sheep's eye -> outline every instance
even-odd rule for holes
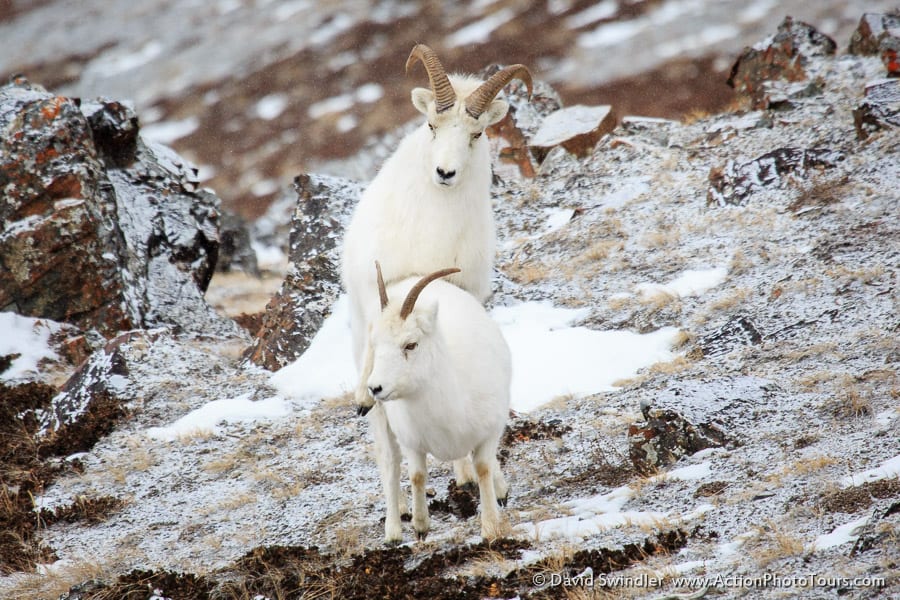
[[[471,138],[473,141],[479,139],[482,135],[483,132],[478,132],[473,134],[472,134]]]
[[[416,349],[418,345],[416,342],[409,342],[411,343],[407,343],[404,347],[404,351],[408,352]]]

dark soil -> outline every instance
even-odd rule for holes
[[[501,447],[509,447],[519,443],[540,440],[557,439],[571,431],[572,427],[562,424],[562,420],[554,419],[546,422],[540,421],[532,421],[516,415],[507,426],[501,441]]]
[[[71,504],[59,507],[52,511],[48,509],[42,509],[40,513],[40,519],[45,526],[59,522],[72,523],[82,521],[91,524],[100,523],[107,519],[112,512],[122,507],[123,501],[117,498],[109,496],[101,496],[96,498],[84,497],[79,497]]]
[[[729,486],[728,482],[720,481],[713,481],[702,484],[698,486],[694,493],[694,498],[717,496]]]
[[[51,467],[39,458],[39,448],[33,437],[37,427],[37,420],[30,410],[46,408],[57,390],[44,384],[29,383],[13,387],[0,384],[0,575],[31,568],[37,562],[45,562],[55,558],[51,550],[40,546],[34,541],[38,523],[33,512],[33,497],[39,494],[64,466]]]
[[[228,569],[206,576],[168,572],[134,571],[122,576],[113,584],[92,580],[72,588],[71,597],[80,600],[144,599],[152,593],[174,600],[234,600],[257,597],[296,599],[312,597],[340,598],[344,600],[361,600],[373,598],[452,600],[493,597],[532,599],[565,598],[568,592],[565,586],[543,588],[535,587],[533,576],[537,572],[560,572],[549,560],[511,571],[506,577],[454,573],[452,570],[501,559],[516,560],[532,545],[524,540],[500,539],[495,541],[453,547],[433,552],[420,560],[410,547],[373,549],[346,559],[322,552],[316,547],[297,547],[275,546],[256,548],[238,560]],[[681,531],[671,531],[619,549],[598,548],[577,552],[562,565],[562,573],[573,576],[590,567],[597,573],[608,573],[626,568],[655,555],[674,553],[686,544],[689,535]]]
[[[476,515],[479,498],[477,485],[473,483],[464,484],[463,486],[458,486],[455,479],[451,479],[448,484],[447,497],[444,499],[434,499],[429,504],[429,512],[451,514],[460,519],[467,519]]]
[[[0,385],[0,575],[29,570],[36,564],[56,560],[53,551],[40,543],[37,537],[40,528],[57,521],[73,522],[83,520],[94,523],[101,521],[121,503],[117,499],[108,497],[79,499],[74,504],[51,511],[44,509],[39,515],[34,512],[34,499],[57,477],[63,474],[83,472],[83,467],[78,460],[61,460],[57,457],[88,449],[114,424],[110,415],[119,414],[105,403],[86,420],[83,426],[69,429],[61,435],[40,441],[35,437],[39,426],[35,411],[48,409],[57,390],[51,386],[39,383],[26,383],[18,386]]]
[[[838,512],[853,514],[870,507],[875,499],[900,498],[900,479],[884,479],[865,483],[861,485],[827,493],[823,495],[819,501],[821,508],[829,513]]]

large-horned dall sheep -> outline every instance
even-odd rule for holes
[[[371,373],[365,383],[384,413],[406,459],[412,487],[412,523],[419,539],[424,539],[430,527],[425,491],[427,477],[426,454],[445,460],[456,460],[471,456],[475,466],[480,496],[482,538],[493,539],[501,534],[498,502],[505,505],[508,488],[496,458],[498,445],[508,417],[511,374],[510,352],[500,329],[474,297],[440,278],[459,273],[459,269],[444,269],[421,278],[411,277],[385,287],[380,267],[376,265],[381,311],[371,322],[369,341],[373,357]],[[381,473],[386,500],[386,542],[402,540],[399,506],[399,455],[393,453],[379,461],[388,465]]]
[[[406,63],[407,71],[421,60],[429,77],[430,89],[416,88],[412,90],[412,103],[426,118],[423,124],[404,138],[362,195],[345,236],[342,264],[342,280],[351,300],[351,320],[356,365],[363,372],[368,371],[365,356],[365,307],[376,298],[377,291],[371,276],[371,266],[376,258],[385,264],[385,280],[389,283],[414,275],[430,273],[449,264],[460,268],[462,273],[450,277],[450,281],[483,302],[491,294],[491,277],[495,252],[495,230],[490,193],[492,177],[488,142],[483,135],[485,128],[503,119],[509,108],[505,101],[494,98],[514,77],[523,80],[531,94],[532,77],[524,65],[513,65],[500,70],[484,82],[469,76],[447,74],[433,50],[420,43],[414,47]],[[358,392],[356,400],[364,414],[372,405],[372,399]]]

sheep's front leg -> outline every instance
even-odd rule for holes
[[[495,465],[499,469],[496,458],[497,442],[485,443],[475,449],[474,456],[475,469],[477,476],[480,495],[481,517],[482,526],[481,531],[482,538],[489,540],[495,539],[501,535],[500,517],[497,505],[497,496],[495,490]]]
[[[373,368],[374,354],[368,341],[365,346],[364,361],[358,384],[355,391],[354,398],[357,415],[363,416],[367,414],[375,404],[375,402],[368,390],[368,380]]]
[[[375,456],[379,471],[386,503],[385,536],[385,543],[392,544],[402,541],[402,529],[400,515],[403,510],[401,505],[399,484],[400,474],[400,450],[393,432],[390,427],[382,404],[377,404],[368,416],[375,443]]]
[[[424,540],[429,530],[429,519],[425,488],[427,481],[427,467],[425,454],[413,451],[407,451],[407,458],[412,490],[412,523],[419,540]]]

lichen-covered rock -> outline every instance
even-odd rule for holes
[[[900,127],[900,80],[894,79],[884,81],[874,82],[866,86],[865,99],[853,112],[854,120],[858,138],[862,140],[878,130]]]
[[[117,420],[125,415],[124,394],[129,382],[129,369],[121,346],[140,340],[152,339],[153,334],[140,331],[134,331],[121,334],[111,340],[101,349],[92,354],[64,385],[60,393],[53,398],[48,409],[40,414],[38,435],[42,442],[42,453],[64,455],[90,449],[98,439],[112,431]]]
[[[868,55],[876,55],[881,57],[887,70],[887,75],[891,77],[900,77],[900,61],[898,61],[898,52],[900,52],[900,12],[886,14],[866,13],[862,16],[858,25],[851,38],[848,50],[851,54]]]
[[[835,166],[846,157],[843,152],[826,148],[779,148],[740,165],[733,160],[728,160],[724,167],[712,169],[709,175],[710,186],[707,195],[708,204],[721,206],[744,204],[753,193],[769,187],[778,187],[791,177],[805,178],[810,169],[827,169]]]
[[[137,117],[131,109],[118,102],[104,101],[88,102],[56,96],[20,78],[0,88],[0,261],[0,309],[72,323],[87,330],[95,328],[108,337],[128,328],[173,325],[188,331],[231,332],[234,324],[217,316],[202,299],[218,255],[218,199],[206,191],[197,191],[196,172],[168,148],[141,141]]]
[[[809,24],[787,17],[779,26],[776,34],[744,50],[732,67],[731,73],[727,82],[739,95],[749,97],[754,108],[767,108],[764,82],[773,80],[800,81],[807,79],[806,65],[811,57],[833,55],[836,50],[836,43],[829,37],[819,32]]]
[[[898,49],[900,42],[900,13],[887,14],[875,13],[864,13],[856,29],[853,33],[847,51],[852,54],[878,56],[882,50],[888,48]]]
[[[779,389],[765,379],[743,376],[719,380],[690,380],[677,383],[649,402],[642,402],[641,407],[644,422],[632,424],[628,430],[630,460],[639,472],[650,473],[675,462],[680,458],[704,449],[742,443],[745,437],[752,434],[752,426],[757,418],[770,418],[769,413],[778,410],[778,404],[772,400]]]
[[[292,218],[288,272],[280,289],[267,306],[261,327],[252,345],[245,353],[245,359],[270,370],[276,370],[300,358],[331,309],[341,290],[340,275],[340,241],[363,187],[359,184],[339,178],[317,175],[301,175],[294,180],[298,198],[297,206]]]
[[[756,325],[750,318],[744,315],[738,315],[731,318],[715,330],[703,336],[697,341],[696,350],[700,356],[709,358],[724,355],[740,347],[750,345],[756,345],[762,342],[763,337]]]

